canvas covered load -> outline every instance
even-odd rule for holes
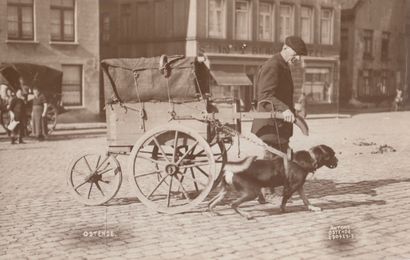
[[[104,73],[104,78],[105,100],[107,104],[118,102],[136,102],[163,101],[184,102],[198,100],[199,97],[209,92],[208,82],[209,78],[209,72],[205,64],[199,61],[194,57],[172,56],[160,56],[162,57],[144,58],[135,58],[107,59],[102,61],[102,66]]]

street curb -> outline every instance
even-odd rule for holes
[[[313,115],[308,115],[307,114],[306,119],[321,119],[338,118],[350,118],[353,116],[349,114],[311,114]]]
[[[57,123],[55,131],[75,130],[79,130],[98,129],[106,129],[106,123],[104,122],[96,122],[94,123]]]

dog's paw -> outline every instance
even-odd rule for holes
[[[319,207],[313,206],[314,205],[309,205],[308,208],[308,210],[315,212],[318,212],[323,210]]]
[[[259,204],[267,204],[268,203],[265,198],[260,198],[259,196],[258,200]]]
[[[252,216],[247,216],[247,220],[253,220],[255,218]]]
[[[207,212],[204,213],[209,217],[212,217],[221,216],[221,214],[217,212],[211,211]]]

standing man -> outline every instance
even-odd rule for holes
[[[272,58],[265,62],[259,70],[256,79],[258,107],[258,112],[269,112],[273,109],[282,113],[285,120],[267,119],[254,119],[251,131],[267,144],[272,147],[286,153],[289,146],[289,140],[293,133],[293,123],[295,119],[295,114],[293,97],[294,89],[293,82],[289,65],[293,65],[300,61],[300,55],[307,55],[307,50],[304,42],[299,36],[290,36],[285,39],[281,52],[274,54]],[[275,156],[266,151],[265,154],[265,159],[271,159]],[[258,199],[260,203],[266,203],[264,198],[261,193]]]
[[[252,127],[252,132],[260,138],[267,144],[281,151],[286,152],[289,145],[289,140],[293,133],[293,123],[295,119],[294,110],[294,103],[293,99],[294,87],[289,65],[293,65],[300,61],[300,56],[307,54],[306,45],[300,37],[296,36],[287,37],[280,53],[274,54],[272,58],[265,62],[259,70],[256,79],[256,84],[258,100],[258,111],[263,112],[269,112],[273,110],[283,112],[284,120],[266,119],[254,119]]]
[[[23,94],[22,95],[22,90],[18,89],[16,93],[16,97],[11,100],[9,107],[10,117],[15,120],[19,122],[16,127],[12,130],[11,135],[11,144],[15,144],[18,136],[18,143],[24,143],[23,138],[25,134],[26,124],[26,107]]]

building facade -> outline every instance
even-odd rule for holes
[[[0,0],[0,63],[11,63],[18,62],[39,64],[48,66],[63,71],[62,102],[68,113],[61,115],[68,117],[87,116],[93,118],[99,115],[101,108],[100,98],[94,98],[100,96],[99,75],[99,16],[98,11],[99,5],[98,0]]]
[[[408,92],[408,80],[406,68],[406,42],[405,32],[406,24],[406,0],[394,0],[390,1],[376,0],[357,0],[355,1],[344,1],[342,13],[341,36],[342,49],[341,50],[341,97],[342,101],[347,101],[353,99],[368,102],[380,102],[390,100],[395,96],[397,88],[403,89],[404,93]]]
[[[195,0],[105,0],[100,3],[101,58],[132,57],[149,57],[162,55],[183,54],[187,56],[206,56],[212,77],[211,84],[212,95],[217,98],[230,97],[234,96],[240,100],[244,110],[249,110],[251,102],[255,98],[254,78],[259,66],[276,52],[280,51],[285,37],[291,35],[299,35],[306,41],[309,55],[303,57],[300,65],[291,69],[295,85],[295,100],[305,91],[312,109],[316,106],[327,111],[336,109],[339,89],[339,73],[340,25],[341,9],[337,0]]]
[[[407,92],[405,92],[405,96],[407,100],[407,102],[409,102],[410,92],[410,1],[408,0],[406,2],[406,9],[405,7],[406,13],[406,24],[405,35],[406,33],[405,40],[405,46],[406,46],[405,50],[406,54],[405,57],[406,57],[405,64],[405,76],[404,81],[405,79],[404,85],[407,86]]]

